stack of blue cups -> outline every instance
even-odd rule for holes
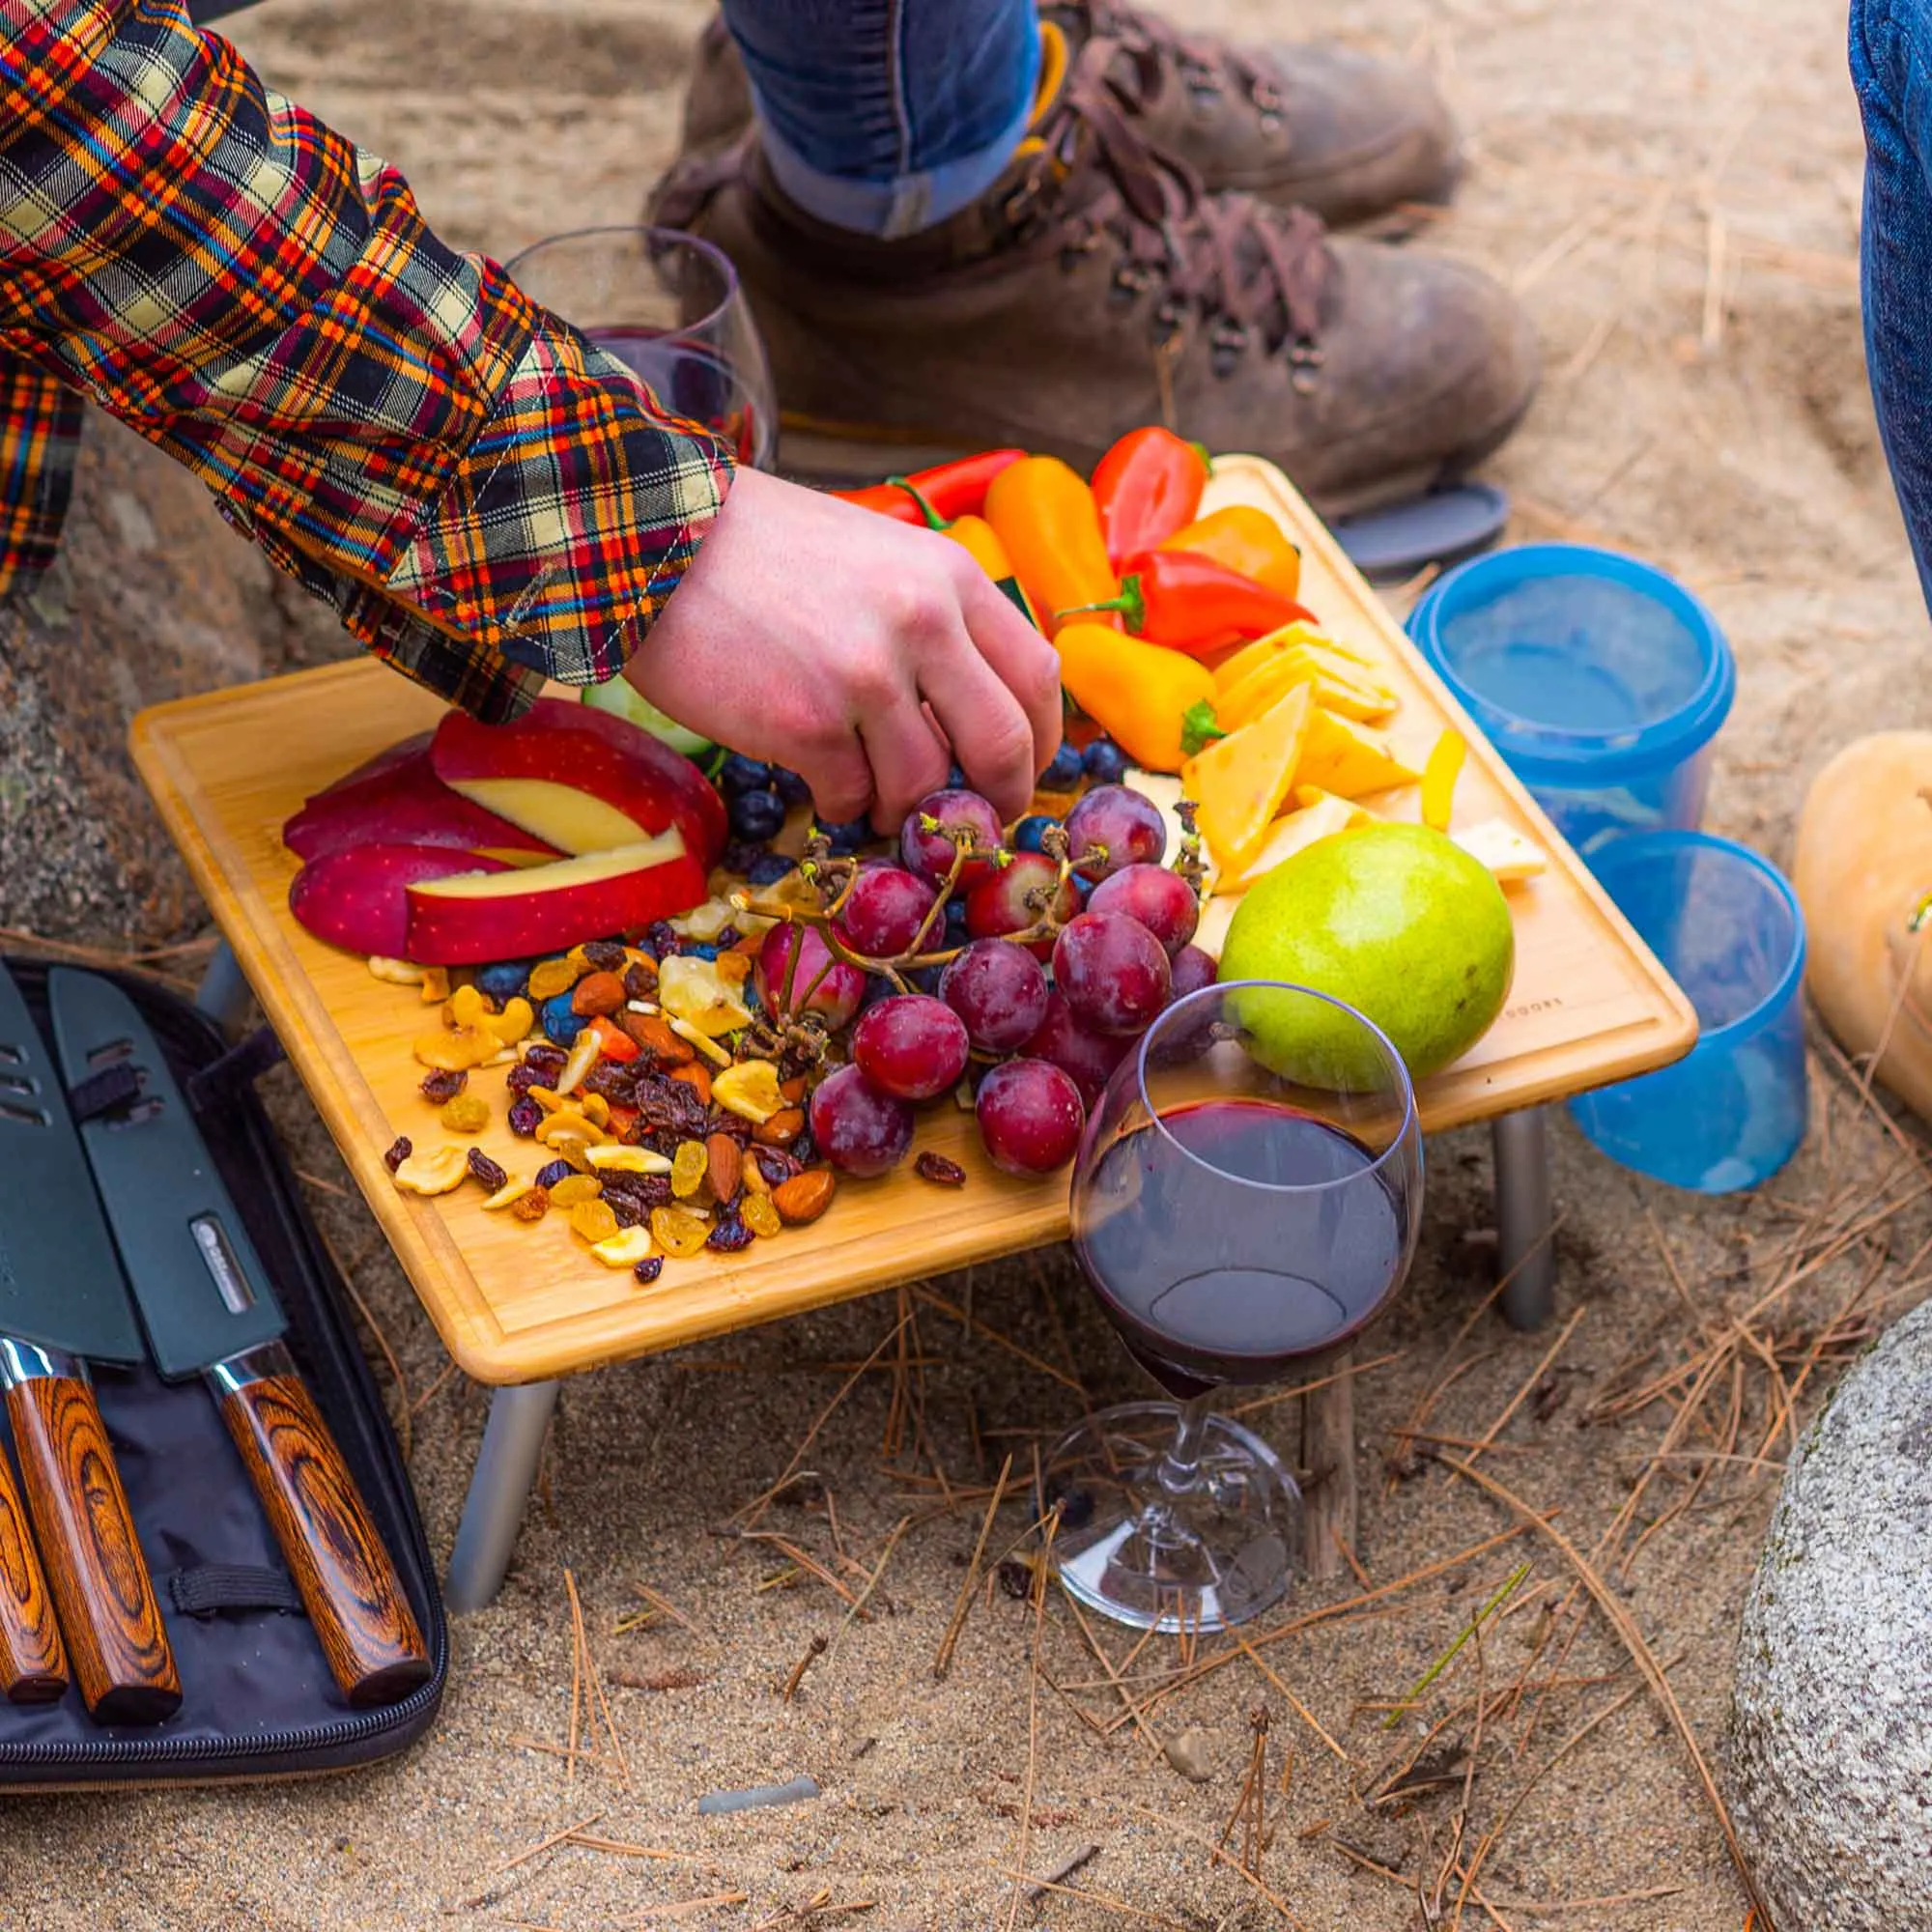
[[[1730,709],[1737,680],[1732,653],[1709,611],[1682,585],[1640,560],[1585,545],[1531,545],[1477,557],[1443,576],[1409,615],[1409,636],[1696,1008],[1701,1037],[1689,1057],[1670,1067],[1573,1099],[1571,1115],[1595,1146],[1634,1169],[1681,1186],[1714,1194],[1756,1186],[1784,1165],[1804,1139],[1808,1111],[1800,998],[1805,944],[1802,915],[1788,883],[1755,852],[1699,830],[1715,739]]]

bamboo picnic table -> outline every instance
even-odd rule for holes
[[[937,1190],[902,1171],[844,1188],[821,1221],[745,1250],[676,1263],[646,1292],[551,1231],[481,1211],[475,1189],[428,1200],[398,1193],[381,1158],[394,1138],[426,1124],[412,1043],[428,1017],[413,989],[376,980],[364,960],[312,939],[289,915],[286,891],[298,867],[279,828],[303,800],[380,750],[437,723],[440,702],[366,659],[162,704],[137,716],[130,735],[135,765],[224,934],[201,1004],[231,1024],[251,989],[457,1365],[496,1392],[450,1567],[447,1597],[457,1609],[489,1602],[506,1570],[560,1378],[1066,1238],[1067,1178],[1026,1182],[998,1173],[981,1156],[971,1117],[948,1107],[922,1116],[919,1143],[962,1163],[971,1179],[960,1191]],[[1388,733],[1414,765],[1446,723],[1467,737],[1470,754],[1457,792],[1457,823],[1500,816],[1546,851],[1548,871],[1512,891],[1519,958],[1507,1010],[1476,1049],[1418,1092],[1425,1133],[1474,1121],[1492,1121],[1504,1313],[1522,1327],[1548,1315],[1553,1260],[1544,1103],[1664,1065],[1687,1052],[1697,1035],[1691,1007],[1432,672],[1318,520],[1270,465],[1236,456],[1219,460],[1205,507],[1244,499],[1270,509],[1303,549],[1303,598],[1332,636],[1376,655],[1404,702]],[[1346,1526],[1354,1514],[1350,1381],[1309,1399],[1305,1457],[1323,1478],[1310,1511]],[[499,1119],[477,1140],[514,1172],[529,1162]],[[1229,902],[1214,900],[1202,936],[1214,945]],[[1333,1559],[1328,1537],[1313,1538],[1309,1557],[1318,1570]]]

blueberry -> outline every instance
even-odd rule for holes
[[[810,803],[810,792],[805,781],[798,773],[780,767],[773,767],[771,776],[772,783],[778,794],[787,807],[803,806]]]
[[[720,865],[727,871],[745,876],[765,849],[761,842],[734,838],[727,842],[721,856]]]
[[[541,1023],[546,1037],[557,1046],[569,1048],[585,1023],[584,1017],[576,1013],[572,1008],[572,994],[564,991],[544,1002],[541,1010]]]
[[[1082,769],[1086,777],[1097,784],[1120,783],[1127,771],[1127,759],[1110,738],[1101,737],[1093,742],[1082,756]]]
[[[1039,780],[1040,787],[1051,791],[1067,792],[1077,788],[1084,770],[1081,752],[1067,740],[1063,740],[1053,758]]]
[[[475,977],[476,988],[487,997],[502,1004],[526,991],[531,961],[518,960],[494,963],[478,968]]]
[[[753,886],[761,887],[773,885],[785,876],[793,869],[794,862],[781,854],[766,851],[757,856],[745,869],[744,875]]]
[[[865,1010],[895,995],[896,990],[891,980],[877,975],[868,975],[862,999],[861,1011]]]
[[[730,797],[728,810],[731,831],[741,839],[757,842],[769,840],[781,830],[785,822],[786,809],[777,794],[769,789],[744,790]]]
[[[718,958],[720,950],[716,944],[686,941],[681,949],[685,955],[714,962]]]
[[[945,916],[946,939],[948,947],[962,946],[968,942],[965,907],[962,901],[957,897],[948,900]]]
[[[963,768],[955,762],[950,766],[946,786],[952,789],[969,789],[969,781]]]
[[[1019,821],[1012,834],[1015,850],[1024,852],[1038,853],[1043,851],[1042,834],[1060,822],[1047,814],[1031,814]]]
[[[909,984],[920,992],[937,995],[944,969],[936,966],[910,970],[903,975]]]
[[[868,818],[859,818],[837,825],[825,825],[821,827],[835,854],[848,854],[856,851],[873,838],[873,832]]]
[[[771,782],[772,771],[768,764],[736,753],[728,753],[720,764],[716,780],[718,786],[727,797],[767,788]]]

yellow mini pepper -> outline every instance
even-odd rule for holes
[[[1110,601],[1120,595],[1120,584],[1110,564],[1093,491],[1071,468],[1057,458],[1030,455],[1001,470],[986,492],[985,515],[1011,560],[1018,579],[1048,636],[1056,636],[1060,623],[1053,613]],[[1086,620],[1118,633],[1119,617]]]
[[[994,583],[1037,629],[1039,619],[1015,573],[1006,549],[994,527],[980,516],[966,514],[949,520],[942,518],[923,493],[907,479],[895,479],[895,485],[909,495],[928,528],[950,538],[972,556]]]
[[[1138,766],[1175,773],[1198,747],[1202,726],[1212,736],[1213,676],[1204,665],[1180,652],[1129,638],[1091,621],[1065,624],[1053,639],[1060,654],[1063,685],[1083,712],[1103,727]]]

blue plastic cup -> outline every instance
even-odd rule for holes
[[[1591,864],[1602,885],[1692,1002],[1701,1033],[1690,1055],[1671,1066],[1582,1095],[1569,1103],[1573,1119],[1596,1147],[1628,1167],[1678,1186],[1710,1194],[1754,1188],[1779,1170],[1799,1148],[1807,1127],[1808,1101],[1801,989],[1805,952],[1804,917],[1790,884],[1765,859],[1733,841],[1690,831],[1631,834],[1599,849]]]
[[[1585,545],[1528,545],[1472,559],[1443,577],[1409,615],[1409,635],[1575,849],[1588,857],[1609,837],[1653,829],[1694,830],[1701,821],[1713,741],[1730,709],[1737,680],[1731,652],[1709,611],[1670,577],[1636,559]]]

